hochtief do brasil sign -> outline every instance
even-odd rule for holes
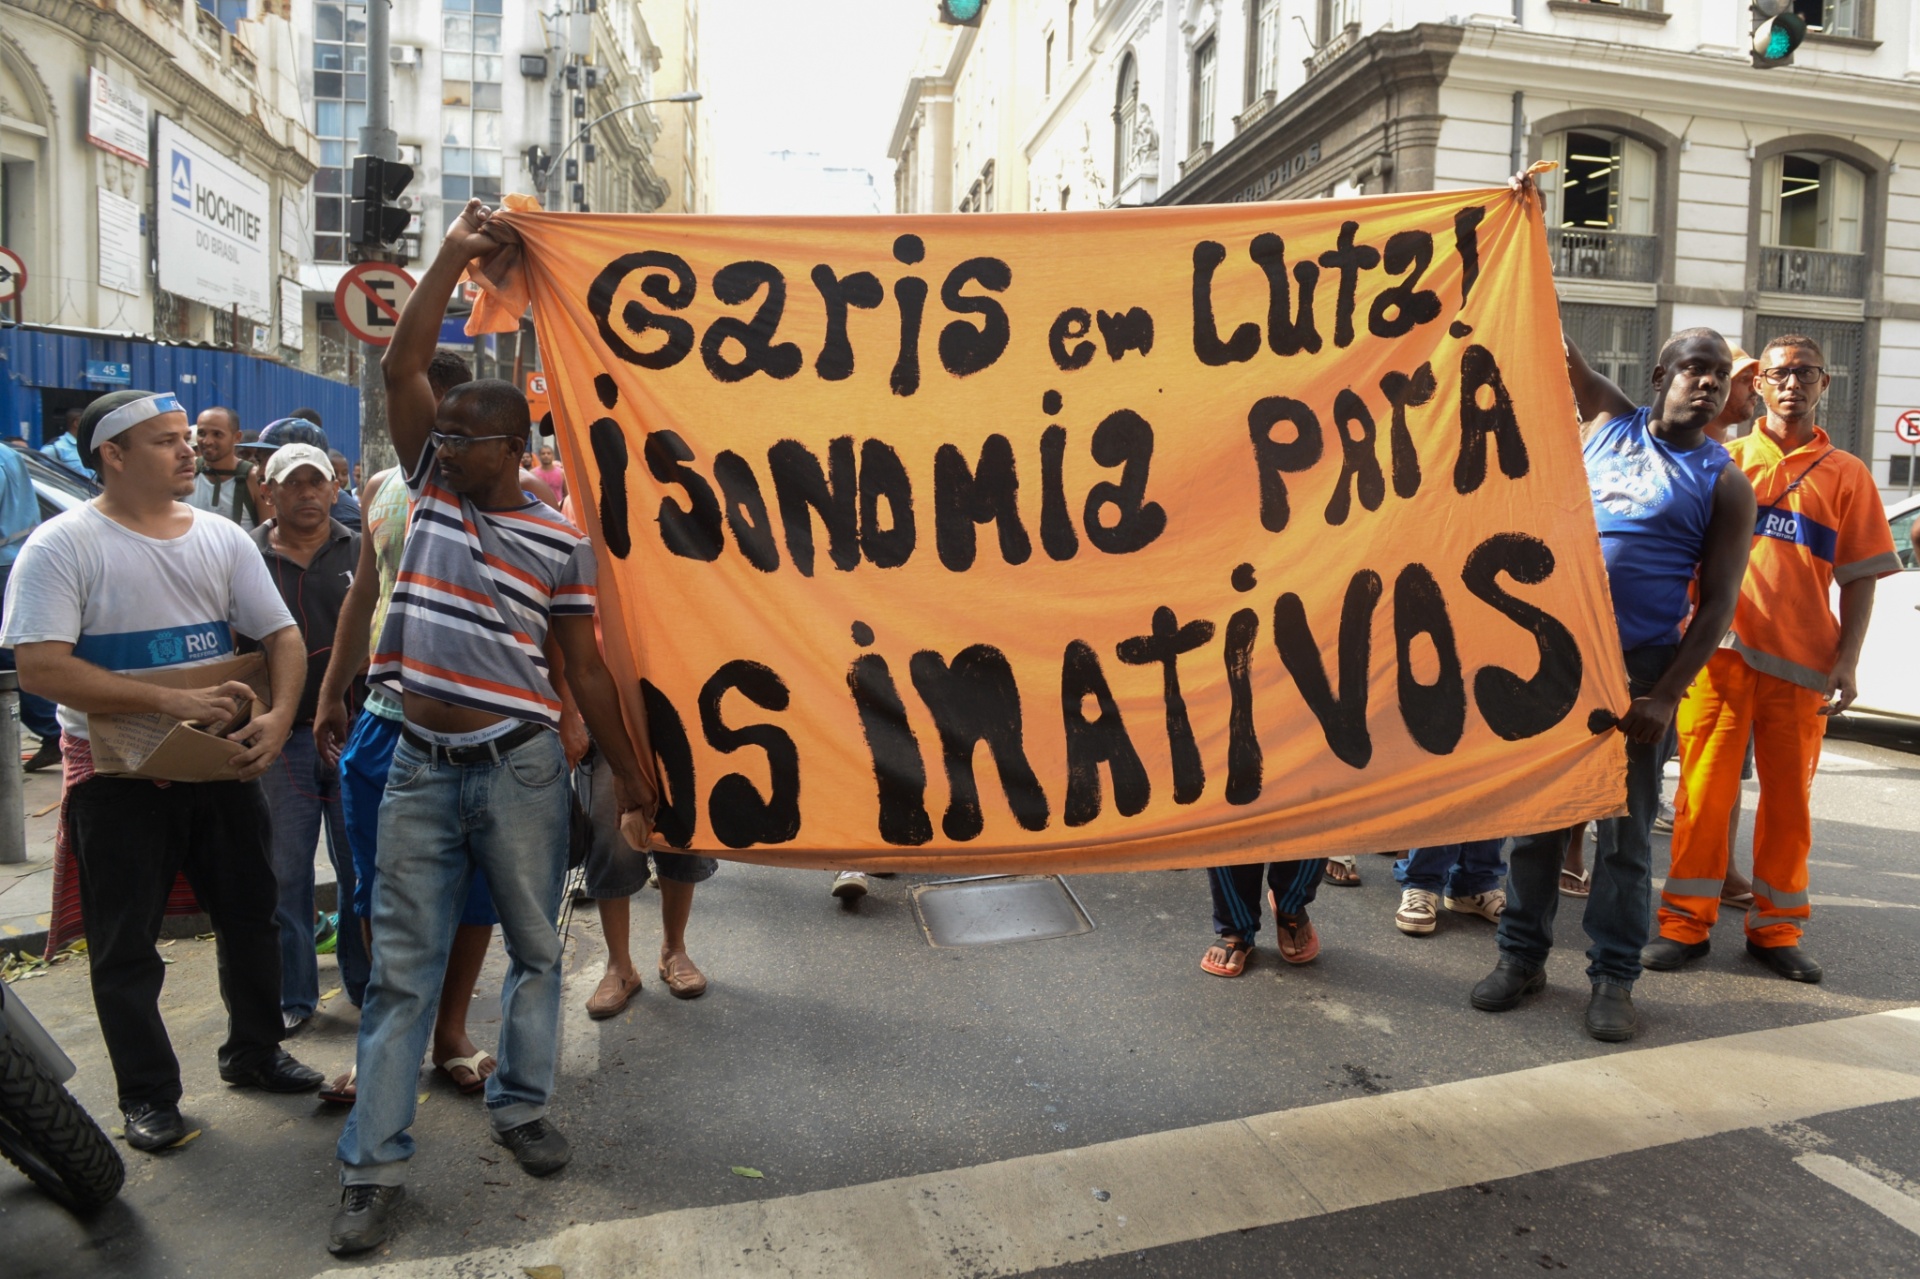
[[[1155,868],[1379,850],[1546,830],[1623,809],[1626,678],[1593,523],[1538,202],[1500,190],[1289,204],[1071,214],[840,219],[504,215],[524,244],[491,263],[472,331],[507,329],[531,299],[558,435],[581,519],[598,546],[604,634],[631,716],[644,707],[665,796],[657,828],[664,843],[776,864],[931,870]]]

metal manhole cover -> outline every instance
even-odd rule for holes
[[[911,895],[916,916],[931,945],[938,947],[958,947],[1071,936],[1093,931],[1094,923],[1061,876],[992,876],[927,884],[914,888]]]

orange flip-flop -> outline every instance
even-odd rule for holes
[[[1253,945],[1246,940],[1223,933],[1217,937],[1214,943],[1203,956],[1200,965],[1204,972],[1224,978],[1235,978],[1241,976],[1253,958]],[[1225,961],[1215,961],[1210,958],[1216,949],[1226,955]]]

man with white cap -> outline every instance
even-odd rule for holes
[[[157,1006],[165,969],[155,946],[166,897],[182,870],[213,922],[229,1032],[218,1053],[220,1078],[231,1084],[289,1093],[316,1088],[322,1077],[280,1050],[279,968],[267,805],[256,780],[271,766],[289,736],[301,689],[305,649],[252,541],[235,523],[184,504],[195,482],[186,412],[171,394],[124,390],[90,404],[78,425],[85,463],[103,479],[103,494],[41,525],[22,548],[8,586],[2,644],[14,648],[22,686],[59,703],[69,774],[64,816],[76,861],[89,945],[91,987],[114,1071],[129,1144],[147,1151],[174,1145],[186,1135],[179,1068]],[[127,677],[134,672],[207,663],[233,654],[236,633],[259,640],[269,663],[272,704],[226,735],[243,749],[233,758],[238,780],[168,784],[93,773],[88,715],[147,712],[201,725],[231,725],[252,702],[252,690],[236,680],[196,689],[168,689]]]
[[[273,818],[272,857],[279,890],[282,1017],[288,1032],[296,1030],[316,1013],[320,984],[314,942],[315,899],[314,850],[323,832],[339,891],[341,923],[337,951],[343,987],[357,1007],[368,979],[368,953],[352,909],[354,874],[347,842],[337,768],[319,756],[311,729],[340,614],[358,562],[360,536],[329,515],[339,485],[329,455],[313,444],[291,442],[271,454],[264,466],[265,493],[277,514],[251,534],[283,601],[301,626],[307,653],[307,674],[290,736],[281,755],[262,779]]]

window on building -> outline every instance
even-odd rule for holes
[[[1319,42],[1322,46],[1359,20],[1359,0],[1319,0]]]
[[[1869,461],[1868,441],[1861,427],[1861,360],[1864,347],[1864,327],[1863,323],[1809,318],[1803,316],[1763,314],[1757,317],[1756,332],[1760,342],[1786,334],[1806,336],[1820,345],[1831,384],[1816,408],[1816,419],[1836,446]]]
[[[1280,31],[1282,20],[1282,0],[1250,0],[1253,10],[1253,39],[1249,45],[1253,63],[1251,70],[1249,98],[1257,98],[1269,92],[1277,96],[1279,77]]]
[[[1054,46],[1055,37],[1053,32],[1048,32],[1045,37],[1044,46],[1043,77],[1043,91],[1046,96],[1050,96],[1052,92]]]
[[[1656,154],[1652,147],[1634,138],[1603,130],[1571,130],[1548,137],[1542,156],[1561,166],[1540,183],[1547,216],[1549,244],[1557,274],[1568,277],[1650,282],[1658,278],[1660,262],[1655,230]]]
[[[319,164],[312,182],[313,201],[314,257],[317,262],[346,262],[346,207],[352,157],[358,151],[360,129],[365,124],[367,54],[365,5],[319,0],[314,7],[315,28],[312,101],[314,133],[319,145]]]
[[[1590,366],[1607,377],[1638,404],[1651,399],[1651,374],[1657,355],[1655,347],[1655,310],[1651,308],[1569,303],[1560,304],[1563,332],[1578,346]]]
[[[248,18],[248,0],[199,0],[200,7],[215,17],[228,32],[237,32],[237,23]]]
[[[1807,153],[1791,153],[1769,159],[1763,170],[1762,243],[1844,253],[1861,252],[1866,179],[1862,171],[1842,160]]]
[[[1213,143],[1214,89],[1217,71],[1217,40],[1210,36],[1194,48],[1192,68],[1190,148],[1196,151]]]
[[[1793,9],[1813,29],[1832,36],[1857,37],[1866,34],[1861,30],[1860,15],[1860,0],[1794,0]]]
[[[1065,34],[1066,38],[1065,51],[1066,61],[1069,66],[1073,63],[1075,56],[1075,36],[1076,14],[1077,5],[1076,0],[1068,0],[1066,11]]]
[[[444,0],[443,11],[441,153],[443,216],[447,226],[458,217],[469,197],[498,202],[502,188],[503,158],[502,125],[502,0]]]
[[[1132,170],[1134,153],[1139,142],[1139,88],[1137,63],[1129,52],[1123,59],[1118,80],[1114,118],[1116,125],[1116,148],[1114,190],[1117,200]]]

